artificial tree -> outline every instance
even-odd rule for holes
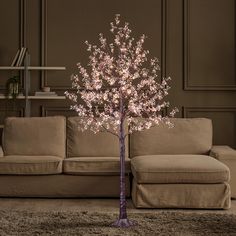
[[[101,33],[99,36],[100,46],[92,45],[86,41],[87,46],[87,50],[90,54],[87,69],[78,63],[79,75],[72,75],[72,87],[76,92],[65,91],[65,95],[72,101],[71,109],[75,110],[80,118],[78,126],[82,131],[89,129],[96,133],[102,131],[106,131],[114,135],[119,139],[120,151],[120,208],[119,219],[112,225],[120,227],[127,227],[135,224],[127,218],[126,205],[125,182],[125,139],[129,133],[144,130],[163,122],[170,126],[172,126],[168,116],[162,116],[162,110],[169,106],[169,103],[163,100],[168,93],[169,87],[167,82],[171,78],[166,78],[159,79],[158,72],[160,69],[157,58],[148,59],[149,51],[144,49],[143,45],[146,37],[143,35],[136,41],[131,35],[131,31],[128,23],[121,24],[120,16],[116,14],[115,21],[110,23],[112,28],[110,30],[113,35],[114,39],[113,43],[108,43],[106,38]],[[169,114],[173,117],[177,110],[175,107]],[[128,132],[125,131],[125,122],[128,126]]]

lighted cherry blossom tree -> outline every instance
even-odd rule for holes
[[[72,87],[76,92],[65,92],[66,96],[72,101],[71,109],[76,111],[80,119],[78,126],[83,131],[89,129],[96,133],[102,131],[106,131],[114,135],[119,139],[120,149],[120,208],[119,219],[112,225],[119,227],[128,227],[135,223],[127,218],[125,184],[125,139],[129,133],[140,131],[147,129],[162,122],[170,126],[172,125],[168,117],[162,115],[162,110],[168,107],[169,103],[163,100],[168,93],[169,87],[167,83],[170,78],[159,79],[158,72],[160,69],[157,58],[148,59],[149,51],[144,49],[143,45],[146,37],[143,35],[136,41],[131,35],[131,31],[128,23],[121,24],[120,19],[120,15],[116,15],[115,21],[111,23],[111,32],[114,36],[114,42],[108,43],[106,38],[101,33],[99,36],[100,46],[92,45],[86,41],[87,49],[90,53],[87,70],[78,62],[79,75],[72,75]],[[169,114],[172,118],[177,111],[176,107]],[[128,126],[128,132],[125,131],[125,122]]]

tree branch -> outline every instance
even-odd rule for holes
[[[119,139],[119,135],[118,135],[114,132],[113,132],[105,127],[106,126],[102,125],[102,128],[107,132],[112,134],[113,135],[117,136]]]

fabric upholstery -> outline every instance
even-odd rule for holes
[[[229,170],[227,166],[213,158],[209,156],[201,155],[153,155],[151,156],[138,156],[131,159],[132,172],[135,178],[138,183],[221,183],[229,181]]]
[[[110,133],[106,132],[100,132],[95,134],[91,131],[87,130],[83,132],[78,129],[78,124],[80,117],[69,117],[67,121],[67,157],[119,157],[119,142],[118,138]],[[128,158],[128,139],[126,139],[126,155]]]
[[[151,128],[147,130],[140,132],[135,132],[131,134],[130,139],[130,146],[131,158],[135,156],[147,155],[170,154],[208,154],[211,148],[212,144],[212,123],[210,119],[202,118],[174,118],[170,120],[174,124],[174,128],[168,128],[168,126],[161,123],[157,126]]]
[[[224,159],[231,160],[235,160],[236,162],[236,150],[231,148],[232,147],[226,146],[222,146],[218,145],[220,146],[213,146],[210,152],[210,156],[211,156],[221,161],[222,160],[226,160]]]
[[[71,158],[66,158],[63,163],[63,171],[65,174],[82,175],[119,175],[120,171],[120,161],[119,157],[75,157]],[[126,158],[125,165],[126,173],[130,173],[131,172],[130,167],[130,160]]]
[[[66,147],[65,139],[66,125],[64,117],[40,117],[22,118],[10,117],[5,120],[4,128],[3,141],[3,149],[5,155],[20,155],[41,156],[45,155],[52,156],[65,157],[65,145]]]
[[[132,190],[132,199],[135,207],[140,208],[198,208],[221,209],[229,209],[231,204],[230,199],[230,188],[228,183],[214,184],[137,184],[135,179],[133,179]]]
[[[229,182],[231,189],[231,197],[236,199],[236,150],[231,148],[228,146],[213,146],[213,147],[211,150],[210,155],[223,163],[229,168],[231,177]]]
[[[4,155],[3,150],[1,145],[0,147],[0,157],[3,157]]]
[[[50,156],[6,156],[0,158],[0,175],[42,175],[57,174],[62,173],[62,160],[60,157]]]
[[[0,176],[0,197],[50,197],[54,198],[71,197],[119,197],[119,176],[89,176],[67,175],[59,174],[61,175],[24,176],[4,175]],[[126,186],[126,197],[130,196],[130,187],[129,176],[125,176]]]

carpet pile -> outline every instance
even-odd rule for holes
[[[236,236],[236,215],[209,213],[187,213],[172,211],[156,211],[152,213],[133,213],[129,214],[129,218],[136,221],[137,225],[131,228],[122,229],[109,226],[114,222],[117,217],[117,215],[113,213],[99,213],[83,211],[79,212],[40,212],[18,211],[0,211],[0,235],[3,236],[35,236],[39,235],[46,236],[52,235],[75,236],[82,236],[97,235],[110,236],[127,235],[131,236],[142,235],[153,236],[151,235],[170,236],[199,236],[206,235],[210,236],[219,235]]]

